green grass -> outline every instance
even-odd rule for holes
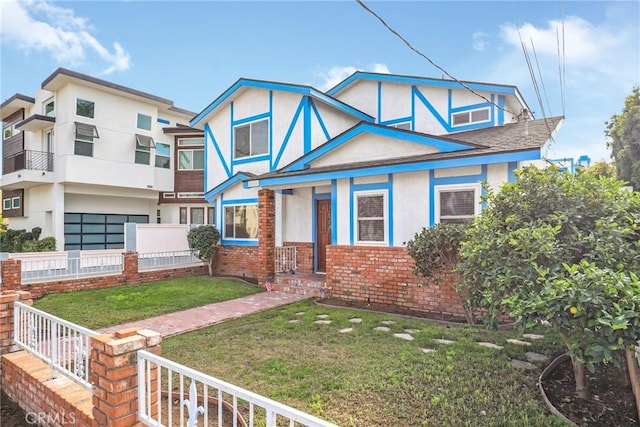
[[[516,369],[509,364],[510,357],[524,360],[525,350],[551,354],[559,348],[550,335],[526,348],[507,343],[505,339],[519,336],[513,331],[490,331],[468,327],[446,327],[416,319],[350,309],[321,307],[309,300],[227,322],[191,333],[165,339],[162,344],[162,356],[344,426],[550,426],[563,424],[548,413],[537,394],[536,378],[543,366],[533,372]],[[406,328],[418,329],[414,341],[405,341],[392,336]],[[488,341],[505,346],[501,351],[477,346],[477,341]],[[382,320],[395,320],[389,332],[374,331]],[[330,325],[313,324],[319,314],[329,314]],[[435,343],[437,337],[457,341],[449,345]],[[353,317],[360,317],[363,323],[355,324],[347,321]],[[435,352],[424,354],[422,347],[434,348]],[[342,334],[339,329],[353,327],[354,331]],[[293,319],[300,319],[301,323],[289,323]]]
[[[70,292],[48,295],[34,302],[35,307],[71,322],[93,329],[97,329],[139,320],[159,315],[237,298],[261,292],[263,288],[237,280],[198,276],[192,277],[166,280],[145,284],[120,286],[110,288]]]

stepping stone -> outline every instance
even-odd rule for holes
[[[404,332],[410,334],[411,334],[421,331],[418,329],[404,329]]]
[[[313,323],[317,324],[329,324],[333,321],[329,320],[318,320]]]
[[[352,318],[348,320],[349,322],[354,323],[361,323],[362,321],[362,319],[360,318]]]
[[[450,340],[446,339],[434,339],[434,341],[440,344],[446,344],[446,345],[454,343],[455,341]]]
[[[429,348],[421,348],[421,349],[424,353],[428,353],[433,352],[436,350]]]
[[[545,362],[549,360],[549,357],[545,355],[533,352],[526,352],[525,354],[525,358],[530,362]]]
[[[300,316],[305,314],[305,312],[299,312],[295,313],[296,316]]]
[[[373,329],[377,331],[382,331],[387,332],[391,329],[385,326],[380,326]]]
[[[339,330],[340,333],[347,333],[353,331],[353,328],[349,327],[348,328],[344,328]]]
[[[292,319],[294,320],[289,320],[289,323],[298,323],[302,322],[298,319]]]
[[[529,362],[512,359],[510,363],[513,366],[520,369],[530,370],[534,370],[538,368],[533,364]]]
[[[506,341],[509,343],[522,346],[531,346],[532,344],[528,342],[515,339],[507,339]]]
[[[477,344],[480,346],[488,348],[497,349],[501,349],[504,347],[493,343],[487,342],[478,342]]]
[[[541,339],[544,338],[544,335],[534,334],[523,334],[523,337],[528,339],[535,340]]]
[[[319,318],[322,319],[326,319],[330,316],[327,314],[320,314],[316,316]]]
[[[394,337],[405,340],[410,341],[414,339],[414,337],[407,333],[396,333],[395,332]]]
[[[391,325],[396,323],[395,321],[389,320],[385,320],[380,322],[386,325]]]

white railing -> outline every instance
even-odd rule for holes
[[[286,246],[284,247],[276,247],[275,256],[275,272],[284,272],[295,271],[297,268],[297,247],[293,246]]]
[[[147,425],[156,426],[185,426],[209,425],[242,427],[246,426],[263,425],[267,427],[274,427],[278,425],[327,427],[335,425],[303,412],[166,359],[140,349],[137,353],[138,375],[138,420]]]
[[[90,276],[102,275],[112,273],[120,273],[123,271],[124,259],[122,253],[118,252],[109,252],[88,251],[78,254],[73,254],[79,256],[69,256],[67,252],[60,252],[48,257],[41,256],[38,258],[21,258],[21,275],[23,283],[52,280],[75,278]]]
[[[163,268],[172,268],[197,265],[202,265],[203,263],[199,258],[195,256],[193,251],[189,250],[184,250],[180,251],[157,252],[153,253],[138,253],[138,270],[153,270]]]
[[[57,373],[61,373],[90,390],[89,373],[90,338],[99,333],[56,317],[37,309],[19,302],[14,302],[14,342],[20,347],[46,362],[51,366],[52,372],[51,377],[55,378]]]

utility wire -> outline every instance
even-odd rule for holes
[[[542,88],[542,90],[550,116],[553,116],[552,110],[549,101],[547,94],[546,88],[544,84],[544,82],[541,71],[534,44],[532,38],[530,41],[536,64]]]
[[[481,98],[499,109],[515,116],[519,116],[519,113],[515,113],[495,103],[486,97],[471,88],[448,72],[442,67],[437,64],[426,55],[416,48],[405,38],[401,35],[388,24],[386,22],[382,17],[372,10],[361,0],[356,0],[359,5],[369,13],[379,20],[386,28],[403,42],[408,47],[417,54],[426,60],[432,65],[442,72],[447,76],[475,95]]]

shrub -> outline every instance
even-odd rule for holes
[[[216,246],[220,238],[220,233],[216,228],[210,225],[202,225],[190,230],[187,236],[189,246],[201,260],[207,262],[209,275],[212,275],[213,258],[215,254]]]

